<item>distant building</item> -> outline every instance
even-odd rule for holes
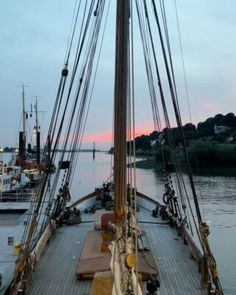
[[[159,133],[157,137],[157,139],[151,140],[150,141],[150,146],[153,147],[157,146],[157,144],[159,144],[163,145],[165,142],[165,140],[163,138],[163,133]]]
[[[157,144],[158,140],[150,140],[150,145],[151,147],[155,147]]]
[[[233,133],[229,136],[226,138],[226,142],[231,143],[236,143],[236,132]]]
[[[228,131],[229,129],[230,131],[230,127],[228,127],[221,125],[214,125],[214,133],[217,134],[224,133]]]

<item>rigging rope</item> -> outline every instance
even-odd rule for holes
[[[173,151],[175,148],[173,138],[171,135],[171,127],[166,104],[160,76],[160,73],[158,67],[154,45],[153,38],[150,26],[149,17],[146,1],[144,1],[145,8],[146,12],[146,17],[148,24],[149,31],[152,48],[152,52],[154,57],[154,61],[157,78],[159,88],[160,92],[160,96],[165,120],[167,128],[167,133],[168,137],[169,145]],[[179,187],[179,191],[181,191],[180,183],[180,179],[181,181],[187,196],[187,192],[184,183],[182,174],[178,171],[180,171],[180,166],[174,152],[173,157],[174,155],[174,162],[176,166],[176,176],[178,181],[177,182]],[[184,200],[182,197],[182,194],[180,194],[182,204],[182,208],[184,211],[186,216],[185,208],[186,208]],[[196,231],[198,232],[198,227],[196,225]],[[196,224],[194,216],[193,215],[194,223]],[[164,160],[164,164],[165,166],[165,162]],[[199,232],[198,235],[200,237]],[[190,202],[189,205],[191,206]]]
[[[176,117],[177,124],[180,129],[180,133],[182,141],[184,153],[185,158],[188,171],[188,175],[193,195],[195,207],[198,219],[198,222],[201,223],[202,219],[200,210],[198,202],[194,184],[191,170],[187,152],[186,150],[186,146],[180,115],[178,104],[176,100],[175,92],[171,77],[171,76],[167,60],[163,39],[161,32],[161,29],[159,19],[157,12],[156,5],[154,0],[152,0],[153,7],[154,11],[154,14],[159,34],[162,49],[166,71],[168,81],[172,100],[173,105]]]
[[[147,22],[148,30],[150,37],[151,46],[153,55],[154,61],[157,77],[158,84],[160,92],[161,101],[162,105],[167,128],[168,132],[168,136],[169,144],[172,148],[173,151],[174,149],[174,144],[173,139],[170,133],[171,128],[169,119],[163,91],[162,86],[160,75],[158,67],[157,62],[154,45],[153,38],[150,26],[148,11],[146,1],[144,1],[145,14]],[[184,191],[187,193],[184,183],[183,178],[180,172],[179,173],[180,169],[177,158],[175,156],[175,163],[177,166],[176,175],[178,180],[177,182],[179,187],[179,191],[181,191],[180,180],[182,180],[182,184],[184,188]],[[182,208],[184,211],[185,219],[183,220],[186,220],[186,207],[185,202],[183,198],[183,194],[180,194],[182,206]],[[196,230],[198,233],[198,228],[195,221],[194,217],[193,215],[194,223],[196,226]],[[188,206],[191,206],[190,202]],[[199,232],[198,234],[199,238],[200,238]],[[180,220],[182,219],[180,215]],[[140,13],[137,14],[140,15]]]
[[[36,230],[44,205],[46,198],[47,194],[48,181],[50,180],[49,173],[46,173],[43,177],[43,179],[38,189],[37,198],[38,198],[37,203],[32,203],[29,218],[29,222],[25,229],[22,242],[23,242],[23,247],[16,270],[15,283],[22,279],[21,283],[24,289],[25,282],[24,277],[27,276],[27,265],[23,262],[30,254],[30,250],[32,247],[32,245],[36,238]],[[69,99],[75,77],[76,71],[85,39],[85,35],[88,29],[89,24],[89,20],[91,16],[93,9],[92,10],[93,4],[89,9],[87,23],[85,24],[83,38],[82,36],[80,47],[78,43],[78,49],[79,49],[74,66],[74,73],[73,71],[69,89],[64,109],[64,111],[62,112],[60,125],[56,132],[57,121],[59,120],[60,109],[62,104],[62,99],[65,88],[66,78],[68,73],[66,65],[62,72],[52,117],[49,128],[48,142],[48,146],[53,146],[52,153],[50,156],[49,163],[51,164],[55,158],[56,150],[58,146],[61,136],[62,128],[64,121],[66,113],[67,108],[69,103]],[[94,48],[96,44],[96,39],[98,35],[99,27],[95,25],[95,38],[91,37],[91,45],[93,45],[88,53],[91,57],[94,52]],[[52,193],[55,193],[56,185],[54,181],[52,189],[49,195],[49,202],[52,197]],[[87,67],[91,69],[92,64],[91,59]],[[24,272],[18,270],[23,267],[24,264],[25,270]],[[98,2],[103,2],[98,0],[96,10],[98,9]],[[85,85],[88,86],[88,77]],[[77,11],[76,23],[78,18],[78,13]],[[86,90],[83,95],[86,96],[87,92]],[[96,3],[93,0],[91,3],[92,4]],[[56,133],[57,133],[55,140],[54,138]],[[58,176],[59,173],[57,172],[56,176]],[[72,41],[70,42],[71,46],[72,46]],[[51,147],[49,151],[51,154]],[[73,33],[75,29],[75,25],[73,31]],[[72,38],[72,40],[74,36],[74,32]]]
[[[180,30],[180,26],[178,12],[176,0],[174,0],[175,10],[176,17],[177,23],[178,32],[180,47],[181,56],[182,64],[184,79],[185,89],[187,101],[188,107],[189,117],[191,123],[192,121],[192,117],[191,112],[190,101],[188,87],[186,71],[184,58],[182,42],[181,34]]]
[[[207,224],[203,223],[194,184],[188,156],[186,146],[182,124],[181,120],[179,107],[176,87],[170,48],[165,12],[164,1],[163,3],[162,9],[164,17],[163,20],[164,24],[164,28],[166,35],[166,39],[169,56],[169,63],[168,65],[167,57],[163,40],[161,32],[161,29],[156,7],[154,0],[152,0],[152,4],[155,18],[159,34],[166,71],[168,81],[172,100],[172,102],[175,113],[177,124],[179,128],[183,147],[183,149],[190,185],[192,192],[196,211],[199,225],[200,236],[201,238],[201,243],[206,261],[203,267],[202,276],[210,285],[210,291],[214,291],[216,288],[221,294],[221,289],[219,280],[216,268],[216,263],[208,243],[207,236],[209,233]],[[204,272],[207,272],[206,277]],[[168,68],[170,63],[170,69]]]
[[[78,124],[78,126],[82,126],[76,130],[74,130],[74,134],[73,136],[74,140],[72,140],[71,146],[70,150],[75,151],[80,148],[85,128],[85,126],[87,119],[89,109],[91,102],[96,76],[99,62],[100,58],[103,41],[108,15],[110,4],[110,0],[109,2],[105,19],[105,22],[101,39],[101,42],[100,47],[98,51],[97,61],[92,80],[92,72],[88,74],[89,78],[91,75],[92,82],[91,91],[90,89],[90,94],[91,95],[87,94],[89,97],[87,105],[87,109],[84,116],[83,123],[82,120]],[[73,167],[71,164],[71,167],[68,174],[68,180],[69,178],[71,183],[72,182],[75,169],[77,161],[79,155],[77,152],[76,154],[72,152],[71,159],[72,164],[74,161]],[[104,6],[100,8],[102,9],[102,10],[100,14],[101,16],[101,21],[104,8]],[[91,52],[91,57],[95,56],[95,47],[92,53]],[[99,12],[98,9],[99,8],[97,5],[97,17]],[[78,120],[78,115],[77,117],[77,122]],[[86,84],[85,87],[87,87]],[[104,4],[105,6],[105,1]],[[99,32],[99,27],[98,30]]]
[[[81,0],[79,1],[78,8],[77,5],[78,1],[78,0],[75,1],[75,2],[73,14],[71,26],[71,31],[70,36],[68,40],[68,47],[66,51],[65,59],[64,64],[67,65],[68,65],[69,60],[72,47],[73,43],[74,36],[77,24],[80,9],[81,1]],[[77,7],[77,9],[75,8]]]

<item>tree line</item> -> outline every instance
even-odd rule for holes
[[[196,126],[192,123],[188,123],[183,126],[183,132],[189,156],[190,163],[194,166],[203,167],[219,167],[223,166],[228,167],[236,167],[236,116],[232,113],[225,114],[227,115],[218,114],[214,117],[210,117],[203,122],[198,123]],[[182,143],[180,129],[178,127],[169,129],[166,128],[161,132],[154,131],[148,135],[142,135],[135,138],[135,147],[138,155],[143,155],[141,154],[152,156],[158,161],[162,160],[164,154],[168,161],[171,161],[171,155],[173,154],[173,150],[178,154],[180,159],[182,159],[181,155]],[[132,145],[133,142],[128,142],[128,151]],[[172,148],[169,147],[171,144]]]

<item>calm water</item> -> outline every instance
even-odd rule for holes
[[[226,295],[235,295],[236,293],[236,230],[236,177],[194,176],[195,182],[203,217],[210,225],[210,229],[211,233],[209,238],[211,247],[216,258],[222,284]],[[78,168],[74,176],[73,186],[71,190],[72,199],[76,199],[94,190],[94,187],[102,185],[100,184],[107,180],[111,173],[111,156],[103,153],[96,153],[96,160],[92,160],[92,153],[81,153],[79,157]],[[138,190],[145,193],[158,200],[162,200],[163,188],[160,176],[151,169],[137,169],[137,186]]]

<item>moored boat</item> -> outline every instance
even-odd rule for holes
[[[0,194],[1,202],[3,201],[7,201],[9,198],[10,200],[12,195],[18,194],[29,187],[30,183],[30,180],[27,175],[22,169],[20,166],[10,166],[6,164],[3,163],[3,161],[0,161]]]

